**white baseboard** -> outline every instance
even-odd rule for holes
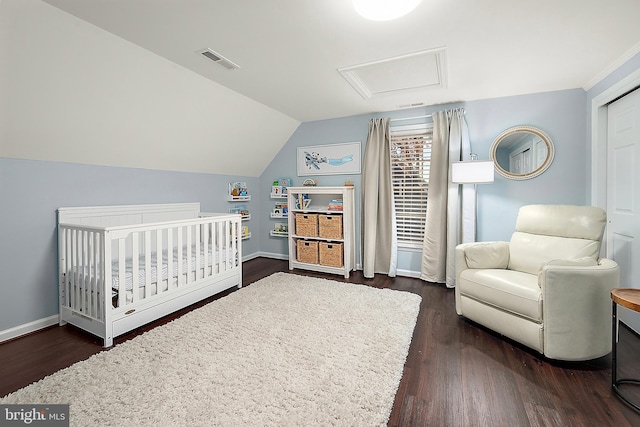
[[[243,256],[242,261],[245,262],[261,256],[259,252],[254,252],[253,254],[245,255]]]
[[[267,252],[258,252],[255,257],[262,257],[275,259],[284,260],[288,260],[289,258],[288,254],[271,253]]]
[[[414,278],[420,278],[420,272],[408,270],[397,270],[396,273],[397,276],[409,277]]]
[[[34,321],[21,325],[8,329],[0,331],[0,342],[7,341],[39,330],[54,325],[58,324],[59,318],[57,314],[52,316]]]

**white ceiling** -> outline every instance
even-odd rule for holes
[[[389,22],[367,21],[356,14],[348,0],[45,0],[44,1],[299,121],[307,121],[393,110],[399,105],[422,103],[428,105],[574,88],[588,88],[640,49],[640,0],[549,0],[527,1],[501,0],[425,0],[408,16]],[[442,47],[446,48],[446,87],[421,88],[363,98],[340,73],[338,69]],[[198,54],[209,47],[239,65],[242,69],[229,71]]]

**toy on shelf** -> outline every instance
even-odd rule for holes
[[[318,181],[313,179],[305,179],[303,182],[303,186],[316,186],[318,185]]]
[[[244,205],[238,205],[234,207],[229,209],[229,213],[236,214],[240,214],[242,218],[242,220],[246,220],[250,219],[250,213],[246,206]]]
[[[288,236],[288,224],[286,223],[276,223],[270,233],[271,236],[280,237],[284,237]]]
[[[236,182],[229,184],[229,200],[250,200],[250,196],[248,192],[247,186],[245,182]]]
[[[272,219],[273,218],[287,218],[288,216],[288,206],[287,202],[277,202],[271,214]]]
[[[291,186],[291,178],[280,178],[272,183],[271,197],[276,198],[280,197],[285,198],[287,197],[287,188]]]

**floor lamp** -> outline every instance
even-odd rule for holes
[[[471,240],[467,239],[463,232],[462,241],[476,241],[477,206],[477,201],[476,188],[477,184],[482,184],[494,182],[494,161],[484,161],[474,160],[478,157],[472,153],[472,160],[468,161],[453,162],[451,165],[451,182],[455,184],[473,184],[473,216],[472,218],[473,228]],[[463,200],[464,198],[464,186],[463,188]]]

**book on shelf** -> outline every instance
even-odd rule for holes
[[[339,199],[334,199],[329,202],[328,209],[330,211],[343,211],[343,200]]]

